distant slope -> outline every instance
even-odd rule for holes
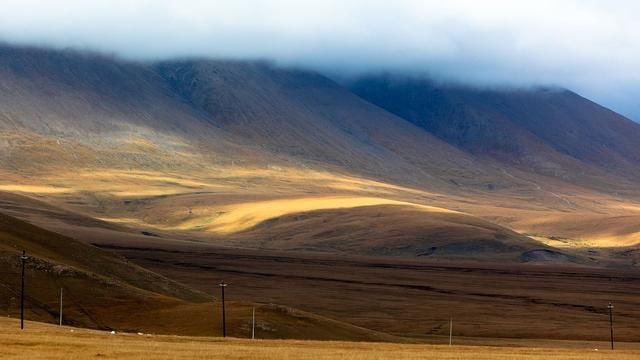
[[[88,168],[116,168],[196,172],[214,164],[270,165],[281,164],[335,169],[415,184],[428,181],[430,186],[446,186],[448,177],[462,173],[478,178],[501,176],[474,164],[471,158],[406,121],[371,105],[322,75],[307,71],[284,69],[262,63],[202,60],[149,64],[123,61],[97,54],[0,45],[0,149],[0,167],[22,174],[41,173],[55,169]]]
[[[172,237],[188,236],[219,245],[247,248],[322,252],[379,256],[462,258],[481,260],[494,260],[501,259],[518,262],[523,261],[524,252],[550,248],[516,232],[473,216],[441,208],[373,197],[335,196],[320,196],[231,203],[215,209],[193,207],[191,215],[184,214],[180,198],[164,197],[140,204],[148,211],[139,210],[153,236],[145,236],[134,228],[96,220],[22,196],[0,192],[0,208],[51,229],[88,241],[109,244],[109,238],[128,240],[130,244],[141,243],[149,244],[170,242]],[[232,200],[210,195],[204,203],[218,203]],[[580,257],[568,255],[563,261],[584,262]]]
[[[98,54],[0,45],[0,154],[0,167],[22,175],[67,171],[80,168],[107,168],[194,171],[218,158],[226,159],[230,153],[237,158],[252,158],[246,146],[234,146],[233,136],[214,126],[205,115],[182,101],[161,78],[146,64],[123,61]]]
[[[613,180],[606,177],[623,177],[636,183],[640,177],[640,125],[629,120],[570,91],[562,89],[477,89],[460,86],[438,84],[425,79],[396,77],[388,75],[364,77],[355,81],[349,86],[353,91],[365,99],[417,125],[449,143],[478,156],[488,156],[519,167],[584,185],[591,185],[603,190],[603,182],[625,182],[619,179]]]
[[[111,144],[121,136],[148,130],[151,135],[179,133],[196,139],[205,135],[195,131],[204,129],[207,121],[187,104],[183,104],[159,76],[145,64],[122,61],[111,57],[93,53],[84,53],[70,50],[58,51],[29,47],[0,46],[0,130],[30,130],[41,135],[49,135],[65,138],[78,138],[99,134],[103,135],[102,139],[91,138],[83,140],[90,144],[104,143]]]
[[[443,258],[464,258],[518,261],[529,261],[522,255],[529,251],[536,251],[549,248],[513,231],[468,215],[453,212],[431,211],[415,207],[399,205],[376,205],[342,209],[331,209],[289,214],[267,220],[254,227],[230,237],[229,243],[239,246],[258,246],[263,248],[285,250],[336,252],[341,253],[380,256],[397,256]],[[565,261],[569,261],[571,257],[565,256]]]
[[[23,175],[80,168],[109,168],[198,173],[210,171],[213,165],[267,166],[280,165],[329,169],[447,192],[462,186],[480,190],[497,183],[513,188],[532,185],[504,174],[491,160],[598,190],[616,191],[635,185],[640,177],[639,125],[566,90],[483,90],[437,85],[428,81],[391,77],[369,77],[358,80],[346,88],[317,73],[252,62],[201,60],[172,61],[149,64],[123,61],[102,55],[1,45],[0,56],[0,169]]]
[[[156,70],[184,100],[210,116],[210,120],[221,128],[255,146],[274,154],[284,155],[302,164],[325,167],[329,165],[365,175],[413,184],[423,184],[427,182],[429,187],[442,187],[448,183],[448,177],[454,174],[466,174],[479,180],[502,175],[478,165],[467,155],[408,122],[364,101],[330,79],[315,72],[281,68],[262,63],[205,60],[179,61],[153,65]]]

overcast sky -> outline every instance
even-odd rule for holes
[[[71,1],[0,0],[0,39],[6,42],[99,50],[134,59],[159,59],[180,56],[198,56],[269,59],[285,65],[293,65],[350,75],[366,72],[387,71],[428,74],[434,77],[483,85],[555,85],[568,87],[640,122],[640,6],[640,1],[516,0],[467,0],[417,1],[337,0],[208,1],[182,0]]]

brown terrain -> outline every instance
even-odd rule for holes
[[[0,46],[0,235],[1,311],[14,318],[18,314],[19,252],[27,249],[27,319],[56,322],[58,288],[63,287],[68,300],[65,324],[102,329],[188,335],[220,335],[218,281],[228,281],[229,329],[232,336],[248,337],[251,307],[257,308],[260,337],[277,338],[426,342],[445,342],[450,317],[454,318],[454,335],[476,343],[491,343],[489,338],[601,340],[608,338],[607,302],[615,302],[616,336],[620,341],[639,342],[640,184],[640,126],[569,91],[557,89],[500,90],[463,89],[405,80],[362,79],[345,87],[317,73],[279,68],[271,64],[210,60],[189,60],[149,64],[128,62],[96,54]]]
[[[636,359],[640,351],[634,344],[625,344],[625,348],[619,349],[614,352],[604,351],[607,344],[600,342],[568,341],[527,341],[527,347],[519,346],[518,341],[495,339],[491,346],[456,345],[452,346],[359,342],[280,340],[253,340],[233,338],[194,337],[122,333],[114,333],[31,322],[20,334],[13,331],[18,321],[11,319],[0,319],[0,344],[4,359],[85,359],[89,357],[103,357],[123,359],[257,359],[280,359],[284,358],[307,359],[348,359],[352,360],[392,358],[413,359],[459,359],[463,358],[486,359]]]

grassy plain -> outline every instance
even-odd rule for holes
[[[640,282],[636,271],[590,268],[567,265],[524,265],[443,261],[381,257],[342,256],[217,248],[204,244],[166,243],[162,246],[154,239],[141,240],[123,238],[111,248],[133,262],[213,296],[217,295],[218,289],[211,286],[221,279],[230,284],[226,295],[228,299],[281,304],[377,331],[439,343],[447,336],[450,315],[454,318],[454,336],[487,338],[605,340],[609,337],[606,305],[611,300],[615,305],[616,337],[621,341],[640,342]]]
[[[358,360],[363,359],[516,359],[526,360],[531,359],[610,359],[627,360],[640,358],[640,349],[634,344],[623,344],[621,349],[613,352],[606,349],[606,343],[550,343],[551,347],[532,347],[510,346],[460,346],[351,342],[274,340],[252,340],[232,338],[188,337],[106,332],[50,325],[27,321],[25,330],[17,331],[19,324],[17,320],[0,319],[0,356],[4,359],[77,359],[100,358],[137,359],[229,359],[233,360],[252,359],[311,359],[315,360],[330,359]]]

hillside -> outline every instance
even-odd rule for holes
[[[95,54],[2,46],[0,52],[0,126],[4,151],[0,165],[19,173],[44,172],[57,168],[108,168],[158,170],[201,171],[214,164],[275,165],[325,167],[332,166],[363,174],[414,183],[461,172],[481,176],[484,171],[473,164],[470,158],[405,121],[368,104],[327,78],[315,73],[282,69],[260,63],[198,60],[173,63],[146,64],[123,61]]]
[[[58,322],[59,289],[64,288],[64,324],[107,330],[193,335],[220,335],[219,302],[211,303],[211,298],[205,294],[135,265],[123,257],[37,227],[0,213],[0,273],[4,275],[0,285],[9,296],[0,296],[0,310],[3,316],[19,317],[20,303],[20,260],[21,250],[26,250],[28,257],[25,276],[26,286],[25,317],[30,320]],[[314,339],[393,340],[390,336],[287,307],[273,304],[268,305],[232,301],[228,302],[229,332],[232,336],[246,337],[249,330],[247,324],[250,320],[252,306],[257,307],[256,314],[260,321],[258,330],[262,338],[289,338]]]
[[[65,235],[91,242],[93,237],[145,236],[161,242],[167,238],[243,247],[404,256],[430,254],[479,259],[508,259],[522,261],[524,251],[557,247],[554,257],[566,260],[581,258],[584,248],[636,246],[637,233],[632,223],[638,214],[640,195],[637,184],[637,145],[631,141],[638,126],[568,91],[500,92],[447,87],[441,89],[427,83],[392,86],[381,80],[363,80],[349,89],[318,73],[257,62],[196,59],[147,63],[126,61],[98,54],[6,46],[0,48],[0,191],[23,195],[1,203],[0,208],[12,215]],[[604,225],[598,228],[583,226],[585,219]]]
[[[308,71],[285,69],[262,63],[196,60],[196,61],[161,63],[154,66],[183,100],[209,115],[216,124],[263,151],[286,156],[296,162],[325,168],[329,165],[337,166],[352,173],[408,183],[415,185],[427,182],[429,187],[442,187],[448,174],[468,174],[477,177],[490,176],[485,169],[476,165],[468,156],[409,123],[366,102],[322,75]]]
[[[286,204],[292,197],[321,196],[373,197],[382,203],[410,202],[428,206],[428,201],[414,199],[429,194],[416,188],[454,192],[458,186],[484,187],[487,182],[517,183],[521,186],[530,186],[475,162],[469,156],[406,121],[369,104],[322,75],[300,70],[282,69],[262,63],[202,60],[148,64],[127,62],[96,54],[3,46],[0,52],[0,134],[4,151],[0,159],[1,190],[24,194],[61,208],[118,226],[142,229],[149,232],[170,231],[177,237],[201,237],[202,229],[216,227],[219,222],[228,223],[239,213],[235,208],[270,195],[266,200],[282,199],[277,205],[288,210],[263,213],[261,221],[280,215],[324,209],[354,207],[359,203],[304,207]],[[48,211],[28,211],[42,206],[14,199],[4,207],[15,215],[68,234],[63,226],[87,226]],[[212,215],[213,207],[226,206],[220,219]],[[455,241],[463,241],[470,233],[462,231]],[[259,242],[244,241],[244,246],[260,247]],[[360,222],[371,221],[362,213]],[[104,229],[105,222],[91,225]],[[411,189],[394,183],[411,184]]]
[[[582,97],[568,90],[556,88],[514,89],[486,89],[440,84],[424,79],[387,76],[372,76],[356,80],[349,86],[356,94],[428,131],[443,140],[478,156],[487,156],[513,166],[606,191],[603,182],[624,182],[617,178],[625,178],[629,182],[637,182],[640,177],[640,148],[637,141],[640,136],[640,125]]]
[[[69,323],[93,327],[104,327],[109,321],[101,312],[100,308],[120,305],[136,301],[150,305],[153,301],[159,306],[186,301],[202,302],[207,300],[204,294],[191,290],[184,286],[130,263],[124,258],[83,243],[34,226],[6,215],[0,213],[0,247],[2,272],[4,276],[3,287],[14,295],[0,298],[4,312],[16,316],[19,305],[20,262],[19,256],[24,249],[29,257],[26,267],[26,278],[29,290],[27,300],[28,318],[32,318],[50,321],[55,320],[57,295],[61,287],[65,289],[70,306],[67,315]]]
[[[239,233],[236,240],[228,241],[234,245],[244,247],[258,244],[262,248],[332,252],[378,256],[396,256],[448,258],[468,258],[470,253],[476,259],[487,258],[493,260],[506,259],[511,261],[532,260],[526,257],[527,252],[540,252],[546,247],[529,238],[499,226],[468,215],[437,209],[425,209],[413,206],[393,205],[377,205],[342,209],[338,208],[295,213],[269,219],[250,229]],[[558,256],[568,258],[557,251]]]

